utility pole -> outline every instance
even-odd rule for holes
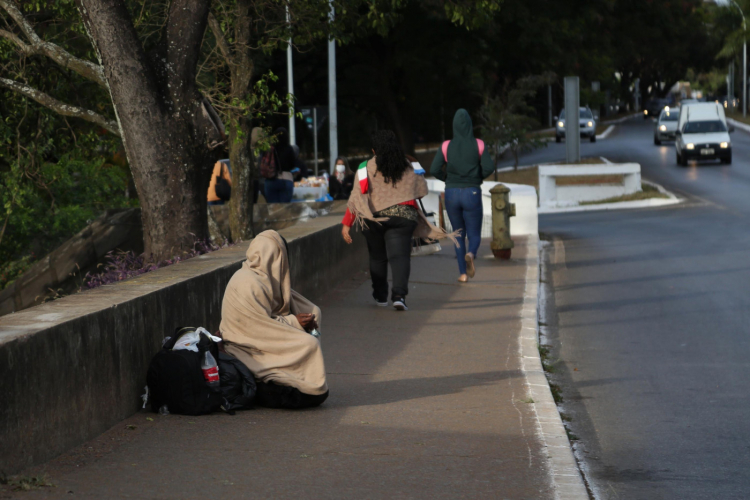
[[[580,135],[579,112],[580,107],[579,100],[579,77],[565,77],[565,127],[566,159],[567,163],[580,163]]]
[[[289,107],[289,136],[291,145],[296,145],[296,132],[295,119],[294,92],[293,69],[293,57],[292,40],[290,36],[288,41],[287,54],[288,86],[288,93],[290,94],[292,101]],[[288,26],[290,23],[290,18],[289,9],[287,5],[286,10],[286,20]]]
[[[319,167],[318,160],[318,132],[317,109],[316,105],[313,109],[313,123],[314,145],[314,173],[317,178],[318,172]]]
[[[335,167],[336,158],[338,157],[338,141],[337,118],[337,102],[336,79],[336,53],[335,40],[329,40],[328,45],[329,92],[329,140],[330,160],[329,173],[332,173]],[[333,0],[329,0],[330,9],[329,14],[329,19],[332,23],[335,18],[335,13],[333,4]]]
[[[548,84],[548,127],[551,128],[553,127],[553,119],[552,98],[552,88],[551,84]]]

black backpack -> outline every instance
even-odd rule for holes
[[[252,409],[257,389],[255,378],[246,365],[232,355],[220,351],[218,361],[221,393],[225,399],[223,407],[224,410],[230,412],[237,410]]]
[[[171,350],[182,335],[196,329],[178,327],[172,337],[167,340],[160,351],[153,357],[148,369],[147,382],[152,412],[157,412],[165,404],[170,413],[189,415],[203,415],[220,409],[224,403],[224,397],[219,389],[211,389],[206,382],[201,367],[201,363],[207,349],[218,361],[219,355],[217,344],[202,334],[197,353],[186,349]]]

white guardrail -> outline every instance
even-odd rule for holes
[[[510,202],[516,204],[516,216],[511,218],[510,223],[511,236],[518,235],[538,234],[537,193],[534,186],[502,183],[510,189]],[[481,187],[484,212],[482,231],[482,238],[492,238],[492,230],[491,196],[489,192],[498,182],[484,182]],[[429,194],[422,200],[427,212],[433,212],[437,214],[439,210],[439,195],[445,191],[445,183],[435,179],[427,179]],[[444,218],[447,230],[452,230],[448,216],[444,212]]]

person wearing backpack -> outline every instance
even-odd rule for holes
[[[474,137],[472,121],[468,112],[464,109],[459,109],[455,114],[453,122],[453,139],[444,142],[434,158],[430,170],[430,174],[445,183],[445,204],[453,230],[460,231],[456,251],[460,276],[457,280],[464,282],[475,275],[474,261],[480,245],[483,214],[482,193],[480,187],[484,179],[494,172],[495,165],[482,141]],[[468,237],[468,251],[465,243]]]
[[[256,236],[251,242],[246,253],[247,259],[229,281],[222,302],[220,330],[226,352],[234,356],[250,369],[257,381],[256,404],[264,407],[293,409],[318,406],[324,402],[328,396],[325,368],[318,330],[321,320],[321,309],[290,288],[291,275],[286,242],[276,231],[268,230]]]
[[[295,153],[289,141],[289,134],[285,128],[281,127],[274,132],[277,140],[275,145],[261,157],[260,166],[261,176],[265,178],[264,193],[267,203],[288,203],[292,201],[294,184],[292,171],[295,167]]]

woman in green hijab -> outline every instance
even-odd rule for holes
[[[437,152],[430,169],[431,175],[445,182],[445,203],[449,218],[454,231],[460,231],[459,244],[456,250],[460,275],[458,280],[464,282],[475,275],[474,261],[480,245],[483,214],[482,195],[480,187],[484,179],[493,173],[495,166],[482,141],[474,137],[472,121],[466,109],[459,109],[455,114],[453,122],[453,139],[443,143],[441,150]],[[468,236],[468,252],[465,244]]]

